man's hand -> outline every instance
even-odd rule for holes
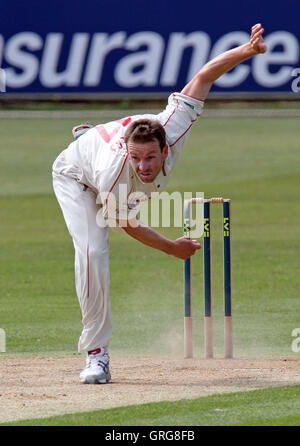
[[[267,48],[267,47],[262,37],[262,35],[264,31],[264,29],[261,24],[257,24],[251,27],[251,34],[250,43],[253,50],[258,54],[262,54],[266,52]]]
[[[183,260],[185,260],[194,255],[197,250],[201,248],[201,247],[200,243],[196,240],[187,239],[187,238],[183,236],[177,239],[173,242],[173,248],[171,254],[172,255]]]
[[[205,100],[213,83],[221,76],[231,70],[236,66],[253,56],[267,52],[267,47],[262,37],[264,30],[261,24],[257,24],[252,27],[250,41],[245,44],[224,52],[204,65],[194,77],[183,89],[181,93],[197,98],[203,101]]]

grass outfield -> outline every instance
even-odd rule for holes
[[[13,423],[6,423],[2,425],[27,426],[300,426],[300,386],[296,387],[285,387],[207,396],[191,400],[185,400],[170,402],[153,403],[123,407],[112,409],[66,415],[41,419],[26,420]]]
[[[291,351],[292,330],[300,325],[300,303],[299,299],[300,205],[299,194],[300,176],[299,119],[237,119],[215,118],[198,120],[179,161],[167,190],[199,192],[204,191],[206,196],[229,196],[232,200],[232,245],[234,349],[236,357],[282,355],[300,355]],[[1,229],[0,276],[0,327],[6,331],[6,355],[27,354],[71,354],[77,351],[77,342],[81,329],[80,311],[75,294],[73,264],[73,247],[51,187],[51,165],[55,157],[71,141],[70,130],[77,122],[70,120],[9,120],[1,119],[0,171],[1,175],[0,206]],[[181,355],[183,351],[183,262],[150,249],[124,235],[112,233],[110,237],[111,251],[111,295],[114,329],[111,346],[111,355],[126,354]],[[215,342],[217,355],[223,355],[223,288],[221,226],[221,208],[213,207],[213,215],[219,219],[214,227],[214,242],[213,247]],[[203,355],[203,323],[202,257],[201,253],[193,259],[194,318],[195,322],[195,355]],[[180,228],[159,228],[160,232],[172,239],[183,235]]]

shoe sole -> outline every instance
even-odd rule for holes
[[[108,383],[111,379],[111,377],[109,374],[108,376],[103,378],[99,378],[98,376],[94,375],[95,376],[91,375],[93,376],[89,376],[82,379],[80,379],[81,383],[86,384],[104,384]]]

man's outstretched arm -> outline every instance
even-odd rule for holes
[[[146,245],[150,247],[161,251],[165,253],[184,260],[194,255],[197,250],[200,249],[200,245],[198,241],[189,239],[185,237],[181,237],[175,240],[170,240],[164,237],[157,232],[151,228],[145,225],[140,221],[136,221],[136,226],[134,227],[129,225],[123,228],[128,235]]]
[[[250,41],[245,44],[223,53],[210,61],[201,68],[201,69],[187,85],[183,89],[181,93],[191,96],[201,100],[205,100],[214,81],[224,74],[232,69],[237,65],[250,58],[258,54],[266,53],[267,48],[262,37],[264,30],[261,24],[257,24],[252,27]]]

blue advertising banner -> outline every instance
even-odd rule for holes
[[[251,26],[261,22],[265,29],[265,40],[268,46],[268,52],[248,60],[217,80],[211,91],[217,93],[288,93],[300,91],[298,87],[300,44],[300,30],[299,26],[300,4],[299,0],[288,0],[277,2],[273,0],[231,1],[204,2],[192,0],[186,3],[178,0],[154,0],[150,2],[134,0],[123,2],[119,0],[53,0],[46,2],[29,0],[6,2],[2,1],[0,23],[0,84],[7,95],[19,93],[73,93],[116,94],[123,95],[157,93],[165,96],[173,91],[180,90],[206,62],[222,52],[248,41]]]

